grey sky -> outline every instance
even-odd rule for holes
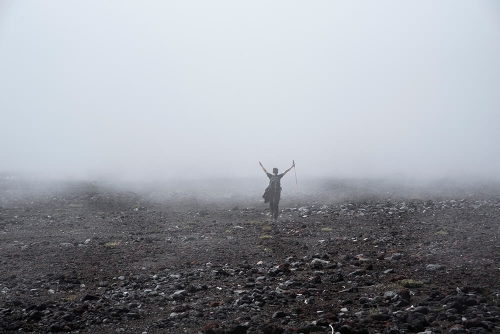
[[[129,178],[147,178],[189,176],[260,176],[259,159],[269,169],[276,166],[283,170],[295,159],[300,176],[381,177],[396,175],[410,178],[480,176],[499,178],[500,158],[500,6],[497,1],[313,1],[245,1],[6,1],[0,3],[0,86],[1,144],[0,172],[31,172],[46,175],[89,177],[98,174]]]

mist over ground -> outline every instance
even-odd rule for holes
[[[264,211],[269,207],[264,202],[262,195],[267,184],[266,180],[255,178],[218,178],[190,180],[138,181],[80,180],[33,179],[9,176],[0,178],[0,208],[19,207],[29,207],[36,203],[42,202],[65,203],[69,205],[74,201],[84,199],[88,201],[113,199],[119,201],[123,198],[135,198],[134,205],[148,207],[152,205],[171,206],[188,211],[199,210],[208,207],[228,210],[250,208]],[[316,178],[303,180],[297,189],[295,182],[290,180],[283,182],[283,190],[281,198],[281,207],[285,209],[305,206],[320,207],[324,205],[335,205],[343,203],[368,203],[443,200],[482,202],[500,197],[500,182],[489,181],[445,179],[424,182],[416,181],[363,178]]]
[[[500,148],[500,7],[496,1],[440,1],[355,3],[319,1],[313,4],[295,1],[236,3],[227,1],[186,3],[101,1],[59,2],[0,2],[0,114],[2,119],[0,173],[37,179],[110,180],[118,182],[169,182],[173,180],[220,179],[263,180],[247,183],[261,190],[267,181],[258,164],[260,160],[268,170],[277,167],[283,172],[295,159],[301,191],[318,179],[398,180],[403,183],[450,179],[460,182],[500,180]],[[293,173],[284,178],[284,190],[293,191],[295,184]]]

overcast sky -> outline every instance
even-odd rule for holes
[[[447,1],[128,1],[0,1],[0,172],[18,173],[25,172],[53,176],[92,177],[96,175],[129,178],[262,176],[258,160],[269,170],[276,166],[282,171],[296,161],[298,176],[385,177],[431,178],[477,176],[500,178],[500,8],[497,1]]]

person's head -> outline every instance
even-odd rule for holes
[[[273,174],[277,175],[278,173],[278,168],[273,168]]]

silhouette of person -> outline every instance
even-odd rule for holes
[[[258,162],[268,177],[270,181],[268,187],[267,187],[263,196],[265,203],[269,202],[270,210],[271,217],[276,221],[278,217],[279,211],[278,207],[282,190],[280,182],[282,177],[295,166],[294,164],[288,169],[284,173],[278,174],[278,168],[273,168],[273,174],[267,172],[267,171],[264,167],[261,162]]]

